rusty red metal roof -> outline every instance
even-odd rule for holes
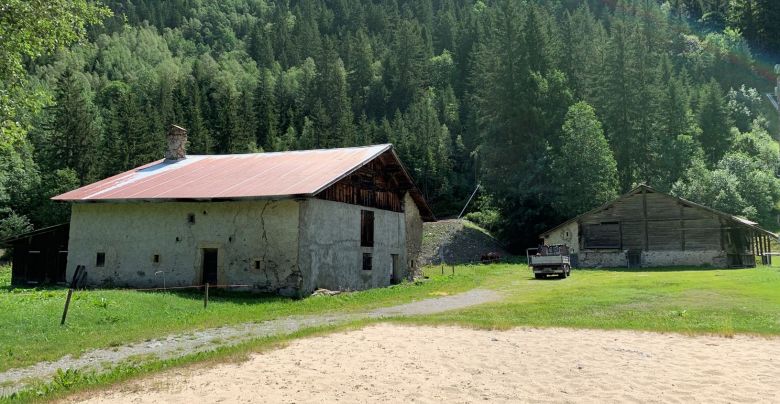
[[[393,149],[389,144],[361,147],[282,152],[224,155],[192,155],[183,160],[171,162],[159,160],[52,198],[58,201],[85,202],[179,200],[225,200],[306,196],[312,196],[369,162],[384,152]]]

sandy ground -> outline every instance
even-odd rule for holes
[[[508,331],[483,331],[452,327],[418,327],[382,324],[355,331],[294,341],[289,346],[253,356],[243,363],[218,365],[211,368],[179,369],[134,382],[87,398],[86,402],[158,403],[235,402],[307,403],[338,402],[543,402],[780,402],[780,339],[740,336],[734,338],[704,337],[635,332],[556,329],[515,329]]]

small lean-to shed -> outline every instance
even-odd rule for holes
[[[294,296],[306,295],[318,288],[334,290],[357,290],[389,285],[409,277],[417,268],[416,255],[420,250],[422,221],[435,220],[429,207],[390,144],[336,149],[226,155],[185,155],[186,131],[174,126],[169,134],[166,158],[58,196],[53,199],[72,203],[68,273],[72,274],[78,264],[87,267],[87,285],[142,287],[213,285],[247,285],[252,290]]]
[[[778,235],[761,228],[754,222],[658,191],[646,185],[640,185],[626,194],[597,208],[582,214],[540,235],[545,244],[565,244],[569,246],[576,266],[585,267],[645,267],[710,265],[716,267],[755,267],[756,257],[770,251],[770,240],[777,239]]]
[[[68,248],[69,224],[66,223],[29,232],[0,242],[4,246],[12,248],[12,285],[36,285],[60,283],[65,282]]]

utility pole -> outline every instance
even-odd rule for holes
[[[774,71],[777,76],[777,80],[776,85],[774,88],[774,92],[766,94],[770,102],[778,113],[778,119],[780,119],[780,63],[774,66]],[[780,139],[780,125],[778,125],[778,132],[776,136],[777,139]]]
[[[780,139],[780,64],[776,64],[774,68],[774,72],[777,77],[776,85],[774,88],[774,94],[769,93],[767,96],[770,102],[778,114],[778,127],[777,132],[775,136],[776,139]],[[778,224],[780,224],[780,213],[776,218]]]

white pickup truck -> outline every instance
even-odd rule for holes
[[[550,275],[557,275],[561,278],[567,278],[571,273],[571,264],[568,246],[564,245],[545,245],[538,248],[533,248],[527,249],[527,255],[528,263],[532,270],[536,279],[543,279]]]

